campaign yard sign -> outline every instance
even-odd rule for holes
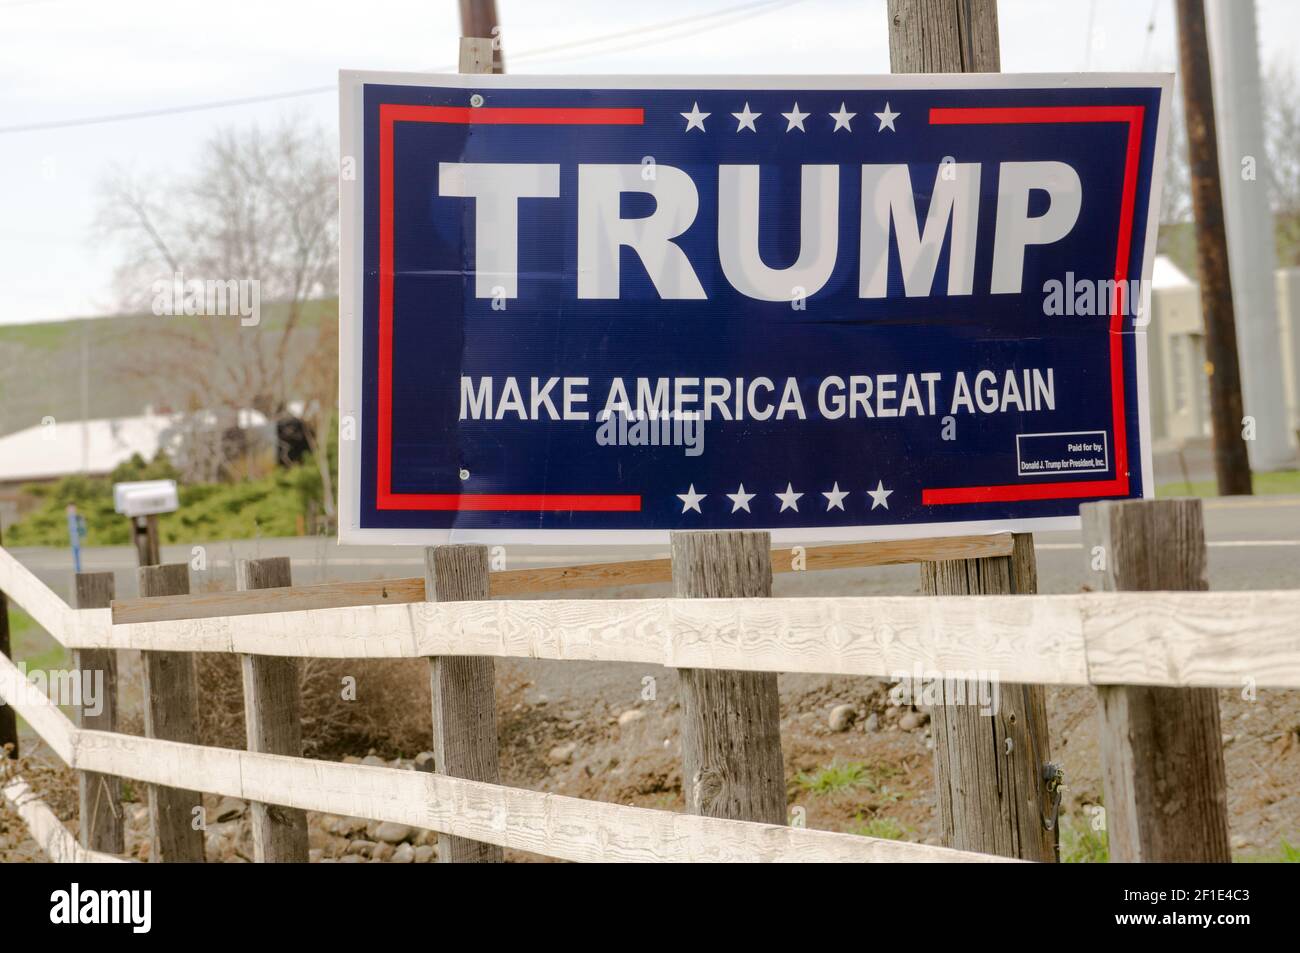
[[[777,540],[894,537],[1076,526],[1081,502],[1152,494],[1144,340],[1171,78],[1164,75],[951,75],[860,77],[593,77],[449,76],[344,72],[341,76],[342,159],[341,420],[341,541],[412,543],[447,541],[659,541],[675,529],[769,529]]]

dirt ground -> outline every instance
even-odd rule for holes
[[[784,676],[781,680],[782,737],[790,808],[808,827],[936,843],[929,725],[926,714],[890,704],[888,682],[854,677]],[[499,724],[503,781],[510,785],[592,799],[670,810],[684,810],[676,687],[665,683],[651,693],[642,679],[632,704],[615,704],[603,697],[563,700],[538,695],[533,681],[507,671],[499,677]],[[1239,860],[1292,860],[1300,843],[1300,693],[1265,693],[1252,701],[1227,691],[1220,693],[1233,852]],[[1095,695],[1090,689],[1051,689],[1048,698],[1053,756],[1065,769],[1062,844],[1063,860],[1105,860],[1101,803]],[[436,857],[436,836],[429,832],[315,814],[309,816],[312,860],[324,862],[428,862]],[[252,855],[246,806],[234,800],[208,797],[208,856],[211,861],[247,862]],[[19,768],[72,831],[76,829],[75,777],[48,753],[35,749]],[[0,862],[41,862],[41,854],[14,813],[0,806]],[[142,790],[128,786],[128,854],[140,860],[148,859],[147,822]],[[376,750],[344,757],[409,770],[431,769],[431,756]],[[507,860],[532,861],[544,858],[508,850]],[[851,706],[852,718],[841,711],[834,731],[830,715],[841,706]]]

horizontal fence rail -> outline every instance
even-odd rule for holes
[[[736,599],[557,600],[426,603],[312,609],[241,616],[113,625],[109,609],[72,610],[6,552],[0,550],[0,587],[65,647],[253,654],[323,658],[388,658],[463,655],[595,661],[623,661],[681,667],[888,677],[916,670],[993,672],[1002,680],[1062,685],[1128,684],[1179,687],[1239,687],[1245,677],[1261,688],[1300,688],[1300,590],[1225,592],[1125,592],[1054,595]]]
[[[0,785],[0,795],[27,825],[31,835],[52,863],[126,863],[123,859],[110,854],[85,849],[76,841],[49,807],[40,800],[21,777],[15,777]]]
[[[658,664],[676,668],[947,679],[958,676],[1039,685],[1119,686],[1300,688],[1300,591],[1220,592],[1170,591],[910,597],[430,601],[425,577],[119,601],[110,609],[73,609],[1,547],[0,590],[67,649],[237,653],[247,657],[384,658],[509,657]],[[1000,855],[691,813],[686,814],[578,799],[453,776],[205,746],[78,727],[8,658],[0,654],[0,699],[11,706],[64,762],[78,771],[291,808],[394,821],[470,841],[580,861],[999,861]],[[514,595],[668,580],[671,562],[649,561],[494,573],[489,593]],[[19,777],[3,790],[53,860],[116,860],[79,846]],[[808,569],[914,561],[934,553],[933,540],[916,544],[868,544],[807,549]],[[954,560],[1006,555],[1011,536],[950,540]]]
[[[460,779],[444,775],[216,748],[78,728],[0,655],[0,698],[14,707],[70,767],[172,787],[198,788],[211,794],[314,811],[400,823],[566,860],[595,862],[806,861],[885,862],[1001,862],[1007,858],[940,847],[779,825],[720,819],[594,801]]]
[[[116,600],[111,608],[113,623],[154,622],[350,606],[407,604],[425,601],[425,584],[423,576],[392,579],[328,583],[245,592],[221,592],[169,597]],[[1009,533],[977,537],[950,537],[920,540],[885,541],[804,548],[796,571],[790,547],[771,551],[774,573],[840,569],[912,563],[923,557],[947,559],[985,558],[1011,555],[1013,543]],[[489,594],[492,598],[620,586],[667,583],[671,580],[671,559],[644,560],[492,572],[489,576]]]

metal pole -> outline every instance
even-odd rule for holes
[[[1294,449],[1288,417],[1277,306],[1275,239],[1265,169],[1263,102],[1254,0],[1208,0],[1206,11],[1221,166],[1224,211],[1234,305],[1240,339],[1244,410],[1254,421],[1253,438],[1246,441],[1252,470],[1276,470],[1294,462]]]

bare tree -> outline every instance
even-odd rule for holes
[[[1186,128],[1181,97],[1174,96],[1170,105],[1171,109],[1166,150],[1166,161],[1163,179],[1160,218],[1161,224],[1189,223],[1192,219],[1191,187]]]
[[[1300,264],[1300,83],[1291,62],[1277,60],[1267,69],[1264,84],[1264,125],[1266,160],[1263,164],[1261,179],[1270,190],[1270,206],[1274,212],[1278,262],[1280,266],[1287,267]]]
[[[300,398],[298,378],[308,358],[298,340],[311,300],[337,295],[337,247],[336,160],[330,137],[321,129],[292,118],[268,132],[256,127],[219,130],[209,142],[193,176],[168,184],[114,169],[102,185],[99,232],[119,244],[124,254],[114,279],[121,306],[126,310],[150,311],[158,281],[169,282],[180,272],[188,280],[257,281],[264,313],[256,326],[243,326],[237,316],[160,316],[156,333],[133,354],[131,366],[118,369],[123,373],[150,375],[161,402],[175,410],[212,412],[219,426],[236,423],[239,410],[252,407],[276,423],[290,416],[290,403]]]

